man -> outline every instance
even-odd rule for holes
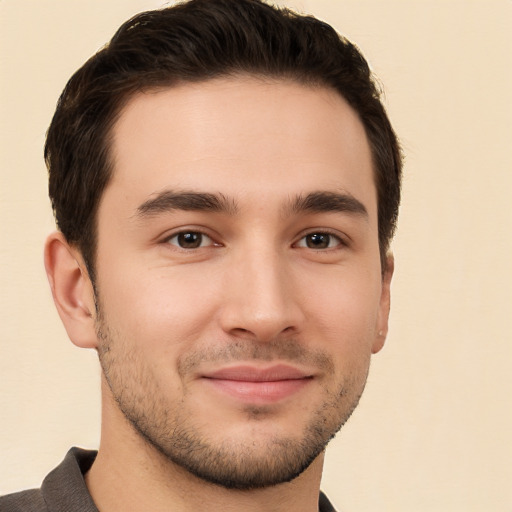
[[[50,175],[50,193],[59,231],[49,236],[45,250],[45,263],[55,303],[69,336],[77,346],[97,350],[102,369],[102,431],[99,452],[73,449],[38,489],[0,498],[0,511],[119,511],[334,510],[319,488],[325,447],[355,409],[366,381],[371,355],[382,348],[386,335],[393,261],[388,248],[396,223],[400,192],[401,154],[367,64],[356,48],[323,22],[272,7],[257,0],[194,0],[177,6],[140,14],[122,26],[108,45],[76,72],[63,92],[47,136],[45,155]]]

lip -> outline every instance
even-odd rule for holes
[[[266,404],[280,401],[297,393],[312,381],[313,376],[295,367],[283,364],[262,368],[249,365],[241,365],[223,368],[201,376],[204,382],[220,392],[228,395],[246,403],[259,404]]]

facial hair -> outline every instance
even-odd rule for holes
[[[202,364],[211,363],[222,365],[240,361],[286,361],[321,370],[325,376],[321,401],[309,415],[308,420],[301,433],[291,432],[287,435],[277,434],[260,439],[257,435],[258,422],[271,419],[272,407],[264,405],[248,405],[243,409],[248,421],[255,424],[255,437],[238,439],[227,437],[212,424],[207,430],[201,428],[187,404],[188,392],[185,386],[181,395],[172,400],[168,391],[163,389],[153,370],[131,344],[131,351],[123,346],[123,340],[108,324],[99,309],[96,325],[99,342],[98,354],[103,372],[113,397],[123,415],[139,436],[168,460],[207,482],[229,489],[247,490],[267,487],[291,481],[309,467],[351,415],[358,403],[366,382],[368,366],[364,372],[354,372],[336,382],[335,366],[330,355],[307,349],[296,340],[286,339],[262,343],[252,340],[235,340],[226,344],[197,349],[179,359],[177,371],[182,380]]]

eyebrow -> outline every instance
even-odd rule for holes
[[[235,201],[221,193],[215,193],[165,190],[154,195],[137,208],[137,216],[143,218],[150,217],[158,214],[176,210],[224,213],[234,216],[239,210]],[[367,218],[368,214],[366,207],[358,200],[348,193],[338,193],[327,191],[316,191],[305,195],[299,194],[288,202],[283,211],[286,216],[301,213],[313,213],[338,212],[358,215]]]
[[[289,214],[305,212],[315,213],[336,212],[352,214],[368,218],[368,212],[364,204],[350,194],[346,193],[338,193],[327,191],[318,191],[303,195],[299,195],[291,200],[284,211]]]
[[[143,218],[175,210],[212,212],[234,214],[238,211],[237,203],[220,193],[209,193],[186,191],[178,191],[166,190],[156,194],[140,205],[137,209],[137,216]]]

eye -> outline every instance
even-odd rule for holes
[[[183,231],[178,233],[177,233],[168,239],[167,242],[183,249],[195,249],[214,245],[213,241],[210,237],[203,233],[196,231]]]
[[[342,240],[337,236],[329,233],[321,232],[314,232],[307,235],[300,239],[296,245],[297,247],[301,247],[313,249],[329,249],[343,245]]]

